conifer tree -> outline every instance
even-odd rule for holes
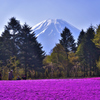
[[[0,67],[2,67],[3,62],[4,64],[4,60],[3,49],[3,39],[4,38],[0,37]]]
[[[94,73],[96,69],[96,61],[98,53],[97,55],[97,49],[95,45],[92,41],[92,40],[94,37],[94,30],[92,26],[89,28],[88,29],[84,37],[84,38],[79,46],[77,50],[77,54],[78,54],[80,60],[81,66],[83,66],[84,73],[84,77],[86,73],[87,74],[89,70],[90,75],[89,73],[89,76],[91,76],[91,72],[93,71]]]
[[[21,27],[19,21],[17,20],[13,17],[10,19],[10,22],[8,22],[8,25],[5,25],[4,32],[2,32],[2,34],[1,39],[2,39],[1,43],[0,47],[1,45],[1,49],[3,57],[2,56],[3,60],[4,66],[7,62],[7,59],[11,58],[10,57],[15,55],[16,57],[17,55],[17,46],[15,41],[15,37],[18,32],[19,31]]]
[[[7,23],[9,24],[5,26],[5,30],[6,28],[7,32],[8,30],[11,36],[11,38],[10,38],[12,42],[11,46],[12,44],[12,55],[15,56],[16,56],[17,52],[18,49],[16,45],[16,41],[17,35],[21,28],[20,22],[18,20],[17,21],[15,17],[13,17],[9,20],[11,21]]]
[[[34,69],[36,71],[40,71],[40,68],[42,71],[42,59],[43,61],[45,54],[44,56],[44,51],[42,51],[41,43],[40,45],[37,41],[34,33],[31,33],[31,27],[26,24],[25,23],[22,27],[21,31],[18,33],[18,37],[16,41],[17,41],[18,49],[19,47],[19,53],[18,51],[19,55],[19,58],[21,62],[24,66],[25,70],[25,74],[27,78],[27,70],[30,69],[30,70]]]
[[[40,72],[44,72],[43,67],[42,69],[43,64],[44,63],[42,63],[45,56],[45,52],[42,49],[42,47],[40,43],[38,43],[37,38],[35,36],[34,31],[32,34],[31,30],[31,26],[30,28],[27,24],[25,24],[21,27],[20,23],[16,18],[12,17],[8,23],[9,24],[5,26],[4,32],[3,32],[1,37],[0,38],[0,65],[3,64],[3,66],[9,67],[8,70],[10,67],[7,63],[11,57],[16,57],[16,60],[20,60],[21,64],[20,68],[23,67],[25,68],[25,74],[27,77],[27,72],[29,72],[29,71],[34,69],[35,71]],[[1,71],[1,67],[0,69]]]
[[[5,29],[3,33],[2,32],[1,43],[1,49],[3,57],[3,63],[6,64],[7,59],[11,58],[9,57],[12,56],[12,46],[11,48],[12,44],[11,46],[12,42],[11,39],[11,35],[8,30]]]
[[[82,30],[79,35],[77,44],[79,47],[79,45],[84,37],[85,33],[84,30]]]
[[[62,33],[61,32],[61,37],[60,44],[64,47],[67,54],[67,56],[68,56],[68,52],[71,51],[75,52],[76,51],[76,47],[75,40],[73,38],[72,34],[69,29],[65,27]],[[67,57],[67,58],[68,58],[68,57]]]

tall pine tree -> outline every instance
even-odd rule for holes
[[[11,36],[11,38],[10,38],[12,42],[11,46],[12,44],[12,56],[16,56],[17,55],[17,51],[18,49],[16,45],[16,42],[17,34],[20,32],[21,28],[20,22],[18,20],[17,21],[15,17],[12,17],[8,23],[9,24],[5,26],[5,29],[8,30]]]
[[[83,39],[85,34],[84,30],[82,30],[79,35],[77,45],[80,46],[78,45],[82,42],[82,38]]]
[[[97,53],[97,49],[95,45],[92,41],[92,40],[94,37],[94,30],[92,26],[89,28],[88,29],[84,37],[84,38],[79,46],[77,50],[77,54],[78,54],[80,61],[82,69],[83,67],[84,72],[84,76],[86,76],[87,73],[87,76],[89,71],[89,76],[91,76],[93,71],[93,75],[94,74],[96,70],[96,61],[98,54]]]
[[[60,44],[64,47],[67,54],[67,59],[68,57],[68,52],[71,51],[75,52],[76,50],[76,46],[74,38],[73,38],[72,34],[69,29],[65,27],[62,33],[61,32],[61,37]]]
[[[13,52],[12,48],[12,44],[13,42],[11,40],[11,35],[8,30],[5,29],[3,33],[2,32],[1,43],[1,49],[3,57],[3,62],[5,66],[6,63],[8,58],[9,60],[10,56],[12,56],[12,50]]]
[[[44,51],[42,51],[41,43],[40,45],[37,41],[34,33],[31,33],[31,27],[26,24],[24,24],[21,30],[18,34],[18,37],[16,41],[17,41],[18,49],[19,47],[19,53],[18,51],[19,55],[19,58],[25,69],[25,75],[27,78],[27,70],[30,69],[30,70],[34,69],[36,71],[43,71],[42,66],[42,60],[43,60],[45,56]]]

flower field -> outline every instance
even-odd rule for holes
[[[32,80],[19,80],[7,81],[9,80],[4,81],[0,81],[0,100],[100,100],[100,78],[84,78],[82,79],[48,79]]]

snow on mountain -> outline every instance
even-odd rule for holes
[[[46,53],[47,54],[51,53],[50,52],[56,44],[57,43],[59,43],[59,39],[61,39],[60,33],[62,33],[63,29],[66,27],[70,30],[75,40],[77,41],[78,35],[79,37],[80,30],[71,25],[65,21],[61,19],[47,19],[49,20],[45,20],[39,23],[32,27],[33,32],[34,31],[38,41],[39,42],[42,44],[43,48],[44,51],[45,49]]]

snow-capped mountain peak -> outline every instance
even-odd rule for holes
[[[43,48],[43,50],[45,50],[47,54],[49,53],[51,49],[55,46],[56,43],[58,43],[60,38],[61,38],[60,33],[62,33],[63,29],[66,27],[69,29],[74,37],[74,38],[76,41],[80,32],[80,30],[79,30],[65,21],[61,19],[47,19],[49,20],[45,20],[39,23],[32,27],[32,29],[35,33],[38,41],[42,44]]]

